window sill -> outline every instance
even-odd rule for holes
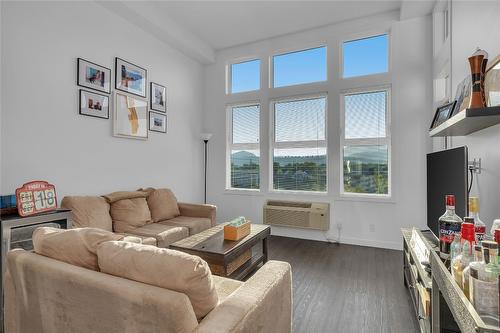
[[[306,191],[302,191],[282,190],[270,190],[269,193],[271,195],[288,195],[307,196],[319,196],[323,197],[325,196],[329,196],[329,193],[327,192]]]
[[[224,190],[224,194],[235,195],[243,195],[260,196],[262,195],[261,191],[258,189],[238,189],[232,188],[230,189],[226,189]]]
[[[342,201],[365,202],[379,203],[394,204],[396,203],[396,201],[392,195],[373,195],[353,194],[340,194],[338,198],[334,200]]]

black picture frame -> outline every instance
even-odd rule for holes
[[[167,90],[165,86],[159,84],[154,82],[150,82],[150,108],[152,111],[163,112],[161,113],[166,113],[167,109]],[[164,104],[163,109],[155,107],[156,103],[154,103],[154,96],[155,98],[154,91],[154,86],[158,87],[163,88],[164,102]]]
[[[95,90],[100,92],[110,94],[111,90],[111,69],[93,62],[87,60],[79,57],[77,59],[77,85],[84,88],[89,89]],[[107,87],[100,88],[96,85],[91,83],[86,83],[82,77],[82,73],[81,67],[84,62],[88,64],[92,65],[105,72],[104,85],[107,81]],[[106,75],[109,78],[106,82]]]
[[[148,120],[149,124],[149,130],[155,132],[163,133],[167,133],[167,117],[166,113],[157,112],[153,111],[150,111],[149,114]],[[155,122],[152,123],[151,119],[154,114],[163,118],[164,126],[164,130],[157,129],[154,127],[158,127],[153,123]]]
[[[115,61],[115,89],[119,90],[126,93],[140,97],[145,98],[147,97],[147,71],[146,69],[131,62],[130,62],[116,56]],[[128,89],[124,89],[121,85],[121,80],[119,80],[119,75],[121,78],[122,72],[122,70],[118,71],[118,64],[119,62],[123,63],[140,70],[144,72],[143,79],[144,81],[142,89],[143,89],[142,93],[137,93],[137,90]]]
[[[433,118],[433,120],[431,124],[430,129],[431,130],[435,128],[443,123],[452,117],[455,105],[458,101],[454,101],[449,103],[448,103],[438,107]]]
[[[109,111],[110,105],[109,100],[109,96],[92,91],[81,89],[79,89],[79,104],[78,111],[79,109],[79,114],[85,116],[98,118],[103,119],[109,119]],[[85,93],[96,95],[103,97],[107,102],[107,111],[105,116],[101,116],[87,112],[83,112],[82,109],[82,98]]]

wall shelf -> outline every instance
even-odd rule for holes
[[[500,123],[500,106],[494,106],[496,107],[491,107],[468,109],[464,111],[460,112],[429,132],[430,137],[461,136],[465,136]]]

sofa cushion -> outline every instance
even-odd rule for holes
[[[242,285],[244,284],[244,283],[240,281],[213,275],[212,277],[214,281],[215,287],[216,290],[219,298],[219,302],[222,302],[237,289]]]
[[[211,226],[211,218],[193,217],[183,216],[179,216],[172,219],[162,221],[158,222],[165,225],[174,226],[180,226],[185,227],[189,229],[189,235],[193,235],[210,228]]]
[[[188,296],[198,319],[202,318],[218,304],[218,297],[213,278],[207,263],[199,257],[176,251],[156,247],[125,242],[102,242],[97,251],[99,266],[102,272],[148,284],[184,293]]]
[[[97,246],[103,242],[123,239],[124,235],[119,235],[97,228],[91,228],[63,229],[47,227],[39,227],[33,233],[33,243],[35,252],[38,254],[92,270],[98,270],[97,258],[96,254]]]
[[[130,241],[134,243],[141,243],[141,244],[157,246],[157,243],[156,238],[152,237],[144,236],[140,235],[136,235],[124,233],[116,233],[125,237],[121,240],[124,241]],[[140,240],[140,242],[129,240],[135,238],[136,238]]]
[[[91,196],[67,196],[62,199],[61,206],[63,208],[72,210],[73,226],[78,227],[94,227],[109,231],[112,231],[112,221],[110,213],[110,206],[104,198]]]
[[[147,193],[140,191],[133,191],[129,192],[115,192],[104,196],[110,205],[110,213],[112,218],[114,231],[120,233],[126,233],[151,222],[151,214],[146,199]]]
[[[170,189],[146,189],[148,192],[147,201],[151,214],[153,222],[157,222],[162,220],[171,219],[175,217],[180,215],[180,213],[176,197]]]
[[[171,244],[177,241],[185,238],[189,236],[188,229],[183,227],[177,226],[173,226],[165,225],[157,223],[153,223],[135,229],[129,232],[129,234],[134,235],[146,237],[152,237],[156,239],[156,244],[158,247],[167,248]]]

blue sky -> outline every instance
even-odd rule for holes
[[[276,122],[279,127],[276,132],[278,141],[294,141],[324,139],[325,133],[326,99],[313,99],[312,100],[276,103]],[[327,81],[327,47],[319,47],[273,56],[273,65],[274,87],[279,87],[323,81]],[[385,136],[385,92],[363,94],[346,96],[346,133],[347,137],[355,138],[378,137]],[[368,38],[344,42],[342,46],[343,59],[342,72],[344,78],[388,72],[388,35],[381,35]],[[235,143],[252,142],[258,142],[259,136],[259,107],[241,107],[233,109],[233,138]],[[260,75],[261,63],[260,59],[256,59],[231,65],[231,93],[259,90],[261,85]],[[338,54],[337,50],[329,50],[334,54]]]

